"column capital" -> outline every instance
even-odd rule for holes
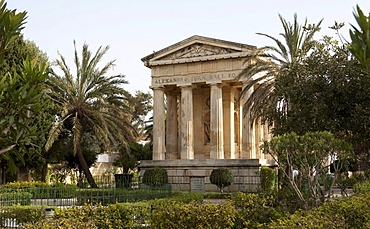
[[[149,88],[153,90],[164,90],[164,86],[154,86],[156,87],[150,86]]]
[[[178,87],[183,88],[193,88],[194,86],[194,85],[190,83],[185,83],[187,84],[177,84]]]
[[[222,84],[222,81],[209,81],[205,83],[212,86],[222,86],[223,82]]]

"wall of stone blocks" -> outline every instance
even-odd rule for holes
[[[217,192],[218,190],[217,186],[211,184],[209,177],[213,169],[220,168],[229,168],[234,175],[234,183],[230,186],[225,188],[224,191],[229,192],[235,192],[239,191],[246,192],[257,192],[260,188],[260,169],[262,165],[258,159],[231,159],[217,160],[207,159],[205,160],[175,160],[153,161],[142,161],[140,167],[141,174],[143,174],[146,169],[156,167],[161,167],[166,169],[168,174],[169,182],[172,186],[172,189],[178,191],[195,192],[199,191],[212,192]],[[270,164],[270,166],[274,166],[274,164]]]

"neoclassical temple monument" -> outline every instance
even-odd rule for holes
[[[152,87],[154,95],[153,130],[153,161],[141,161],[141,171],[151,167],[162,167],[167,170],[170,182],[174,190],[193,191],[216,191],[217,187],[209,183],[209,175],[214,168],[227,167],[233,171],[235,178],[234,184],[229,187],[229,191],[253,191],[259,187],[259,173],[261,165],[272,165],[272,160],[260,152],[259,146],[263,140],[269,138],[269,128],[258,121],[251,123],[248,114],[243,114],[242,106],[244,102],[252,92],[253,88],[241,97],[241,92],[246,82],[238,80],[238,76],[245,65],[245,57],[256,47],[249,45],[199,36],[193,36],[142,58],[145,66],[151,69]]]

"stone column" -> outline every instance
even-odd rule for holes
[[[253,129],[253,124],[250,120],[250,109],[246,109],[245,113],[244,105],[246,102],[250,97],[253,92],[253,87],[250,88],[245,92],[240,101],[241,103],[241,109],[243,110],[242,117],[242,145],[241,158],[253,158],[252,155],[252,148],[254,136]],[[243,85],[243,91],[244,89],[248,83],[249,82],[244,82]]]
[[[221,83],[211,83],[211,95],[210,99],[211,104],[210,111],[211,115],[210,122],[210,143],[211,147],[210,158],[213,159],[224,159],[224,153],[223,130],[223,112],[222,105],[223,107],[222,100],[222,87]]]
[[[165,114],[164,95],[164,91],[162,87],[156,87],[158,88],[153,88],[154,99],[153,114],[153,160],[164,160],[165,158]]]
[[[230,117],[230,155],[230,159],[234,159],[236,158],[235,153],[235,140],[236,136],[235,123],[235,87],[231,87],[230,90],[230,105],[229,103],[230,109],[229,115]]]
[[[167,102],[167,106],[166,127],[166,159],[178,159],[178,125],[177,104],[177,94],[174,92],[168,92],[169,93],[166,93]]]
[[[181,88],[181,122],[180,126],[181,130],[180,129],[181,147],[180,158],[183,159],[194,159],[194,150],[193,115],[193,100],[192,87],[191,85],[187,85],[182,87]]]

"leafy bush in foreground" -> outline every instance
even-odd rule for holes
[[[370,193],[365,195],[353,196],[339,199],[325,203],[319,207],[306,211],[299,211],[289,217],[275,221],[269,224],[266,228],[300,228],[304,229],[317,228],[333,229],[342,228],[349,228],[354,229],[359,228],[370,228]]]

